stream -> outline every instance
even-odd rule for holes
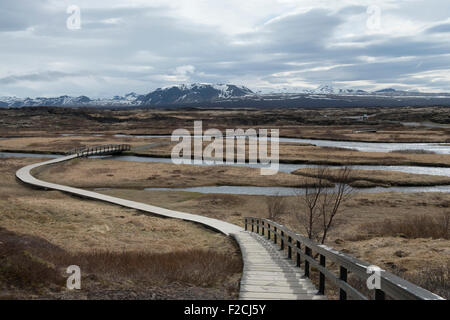
[[[305,191],[301,188],[277,187],[232,186],[210,186],[206,187],[178,188],[147,188],[146,190],[166,190],[184,191],[204,193],[235,194],[254,195],[294,195]],[[423,174],[445,176],[450,177],[450,168],[409,166],[381,166],[365,165],[363,166],[352,166],[353,169],[394,171],[417,174]],[[400,192],[408,193],[427,192],[441,192],[450,193],[450,186],[423,186],[421,187],[394,187],[354,188],[354,192],[363,193]],[[107,160],[162,163],[171,163],[171,158],[157,158],[133,156],[122,156],[95,156],[90,158],[98,158]],[[12,153],[0,152],[0,158],[17,157],[48,158],[55,158],[63,156],[61,155],[40,154],[30,153]],[[280,164],[280,171],[289,173],[298,169],[309,168],[315,167],[315,165],[297,164]],[[242,166],[256,168],[263,166],[259,164],[228,164],[235,166]],[[335,188],[328,188],[331,193]],[[340,168],[337,166],[331,166],[331,168]]]

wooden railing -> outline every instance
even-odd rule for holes
[[[126,144],[120,144],[118,145],[112,144],[108,145],[104,145],[87,147],[77,148],[66,153],[69,155],[75,154],[79,157],[85,157],[93,155],[111,154],[118,153],[125,151],[129,151],[131,148],[131,146]]]
[[[255,232],[280,245],[280,250],[287,251],[287,257],[296,261],[296,264],[299,269],[304,261],[304,275],[309,278],[311,277],[311,268],[315,268],[319,273],[319,286],[318,293],[324,295],[326,279],[335,285],[339,290],[339,298],[344,301],[349,297],[353,299],[364,300],[374,299],[377,300],[383,300],[388,297],[392,299],[407,300],[443,300],[443,298],[427,290],[417,286],[393,274],[380,269],[380,288],[371,290],[367,289],[371,294],[366,295],[350,285],[347,281],[350,274],[354,274],[360,281],[363,281],[365,287],[368,277],[373,274],[368,272],[370,265],[366,262],[360,260],[323,245],[317,243],[308,238],[293,232],[285,227],[270,220],[266,219],[250,217],[244,218],[246,232],[247,231]],[[337,271],[336,265],[339,269],[339,275],[326,266],[328,262],[333,262]]]

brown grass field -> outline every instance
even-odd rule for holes
[[[205,186],[241,185],[252,186],[301,187],[313,185],[315,180],[310,178],[314,173],[312,169],[300,169],[291,174],[280,172],[274,175],[262,176],[259,169],[229,166],[211,166],[177,165],[166,163],[153,163],[107,160],[90,159],[76,159],[69,162],[56,164],[46,168],[39,168],[33,172],[39,178],[47,181],[84,188],[117,188],[140,189],[155,187],[165,188],[170,187],[179,188]],[[352,170],[350,185],[357,187],[422,186],[445,185],[450,184],[450,178],[441,176],[413,174],[376,170]],[[329,176],[325,177],[329,180],[328,186],[333,186],[336,170],[329,170]]]
[[[442,233],[432,233],[433,227],[426,229],[423,221],[416,224],[424,226],[417,232],[407,232],[414,227],[408,225],[408,221],[414,221],[420,217],[426,217],[426,221],[436,221],[437,228],[448,228],[442,227],[441,216],[449,211],[450,203],[450,195],[443,193],[393,193],[365,194],[353,194],[343,206],[336,225],[329,238],[327,244],[359,258],[406,277],[417,281],[416,275],[427,268],[439,268],[450,263],[450,239]],[[243,216],[267,217],[268,213],[265,196],[255,196],[212,194],[203,194],[179,191],[149,191],[120,188],[98,191],[110,195],[201,215],[222,219],[243,226]],[[198,167],[198,175],[194,175],[190,166],[183,165],[179,166],[168,164],[152,168],[156,164],[128,163],[123,165],[112,163],[102,167],[101,175],[113,174],[114,180],[103,187],[118,186],[121,179],[125,177],[124,173],[116,175],[119,167],[133,175],[133,169],[142,174],[156,170],[161,176],[150,181],[157,186],[172,186],[168,184],[159,184],[170,179],[173,170],[177,170],[177,182],[187,177],[200,177],[192,182],[192,186],[206,185],[219,185],[224,181],[215,171],[202,167]],[[83,160],[77,160],[72,169],[70,164],[59,167],[44,169],[38,176],[44,179],[50,179],[54,182],[88,188],[98,187],[97,182],[93,183],[87,182],[88,178],[101,168],[96,163],[104,160]],[[287,210],[277,220],[283,224],[299,232],[304,231],[295,217],[295,210],[302,210],[299,206],[300,200],[296,197],[285,197]],[[253,175],[251,169],[246,169],[246,174],[236,175],[233,180],[235,184],[246,184]],[[415,178],[419,183],[423,177],[405,174],[404,179]],[[280,185],[278,181],[266,181],[267,185]],[[184,182],[179,185],[191,186],[190,182]],[[404,230],[391,226],[405,226]],[[358,172],[359,178],[362,174],[367,172]],[[378,171],[375,176],[382,174]],[[145,183],[140,187],[149,185]]]
[[[194,120],[203,120],[203,128],[217,128],[221,130],[228,128],[280,128],[280,136],[289,137],[344,140],[400,142],[449,142],[449,128],[403,127],[401,122],[414,122],[431,121],[444,124],[450,123],[447,107],[434,107],[414,108],[410,107],[398,108],[346,108],[302,109],[271,109],[203,110],[199,109],[179,110],[140,109],[106,110],[84,108],[80,109],[60,108],[38,108],[0,109],[0,136],[53,136],[60,133],[90,134],[94,133],[111,134],[117,133],[140,134],[170,134],[177,128],[192,128]],[[356,115],[371,114],[370,121],[362,122],[347,119],[347,117]],[[369,127],[377,130],[377,134],[356,131]]]
[[[283,163],[327,164],[334,165],[396,165],[429,166],[450,167],[450,155],[440,154],[362,152],[338,148],[320,147],[306,144],[292,143],[280,143],[279,160]],[[170,142],[170,138],[150,138],[116,137],[112,136],[98,137],[87,136],[81,137],[74,137],[25,137],[0,140],[0,151],[56,153],[63,153],[79,147],[109,144],[131,144],[132,150],[129,154],[156,157],[170,157],[172,149],[178,142]],[[248,145],[246,145],[245,153],[248,160]],[[203,142],[204,149],[210,142]]]
[[[153,163],[90,159],[76,159],[72,161],[36,169],[33,173],[41,179],[84,188],[132,188],[141,189],[149,187],[182,187],[228,185],[271,186],[300,187],[305,186],[307,182],[304,177],[281,172],[274,175],[262,176],[259,169],[251,169],[243,167],[225,166],[213,166],[177,165],[169,163]],[[314,182],[310,180],[310,185]]]
[[[413,193],[409,194],[395,193],[380,193],[378,194],[354,194],[350,200],[344,204],[334,227],[331,232],[326,244],[334,248],[404,277],[418,284],[420,279],[417,275],[424,273],[429,269],[441,270],[450,263],[450,240],[441,237],[434,239],[429,234],[423,233],[419,236],[410,237],[401,230],[394,233],[386,233],[384,229],[378,230],[373,226],[382,226],[388,221],[400,223],[419,216],[425,216],[429,219],[439,220],[444,213],[449,212],[450,196],[444,193]],[[268,217],[268,212],[264,196],[217,194],[203,194],[179,191],[146,191],[119,189],[98,191],[106,194],[160,206],[176,210],[198,214],[225,220],[243,226],[243,216]],[[295,217],[295,211],[299,209],[299,200],[294,197],[285,197],[288,210],[276,220],[301,234],[305,231]],[[431,290],[434,285],[427,285]],[[450,297],[447,290],[445,296]],[[448,283],[448,272],[446,278]]]
[[[294,163],[317,164],[340,165],[399,165],[422,166],[429,166],[450,167],[450,155],[442,154],[427,154],[368,152],[361,152],[354,150],[348,150],[340,148],[320,147],[306,144],[296,143],[280,143],[279,148],[279,158],[281,163]],[[156,157],[170,157],[172,149],[177,143],[173,142],[165,145],[160,145],[150,148],[131,152],[132,154]],[[246,144],[246,159],[249,159],[248,152],[248,147]],[[204,149],[208,145],[208,141],[203,144]],[[270,143],[268,147],[270,151]]]
[[[234,242],[222,235],[194,224],[177,220],[154,217],[135,211],[95,201],[88,201],[72,197],[56,191],[45,191],[29,188],[16,181],[14,174],[20,167],[40,160],[23,158],[19,159],[1,159],[0,176],[3,182],[0,188],[0,298],[81,298],[146,299],[155,294],[155,299],[182,298],[200,299],[219,298],[227,299],[236,297],[241,270],[235,267],[241,263],[240,253]],[[60,269],[70,260],[71,264],[87,263],[86,283],[87,287],[78,294],[69,292],[60,284],[67,277]],[[210,252],[218,259],[213,259],[204,267],[205,278],[187,277],[184,267],[198,268],[196,255],[206,262]],[[20,283],[29,276],[32,283],[40,279],[32,270],[43,267],[44,274],[51,274],[51,286],[28,286],[29,282]],[[140,278],[133,278],[135,267],[141,267],[149,271],[144,287]],[[182,255],[186,265],[174,262],[163,278],[160,270],[165,270],[158,259],[166,264],[178,260]],[[223,255],[230,259],[230,268],[223,278],[219,275],[223,270]],[[111,270],[104,274],[95,261],[98,257],[98,264],[111,263]],[[134,256],[145,257],[136,266]],[[180,274],[170,278],[169,272],[174,269]],[[215,275],[218,282],[210,282]],[[115,256],[118,260],[118,264],[113,263]],[[123,291],[122,296],[114,293]]]
[[[33,189],[18,183],[13,174],[22,166],[40,161],[36,158],[0,158],[0,177],[3,182],[0,186],[0,299],[236,299],[242,267],[239,249],[231,239],[195,224],[158,217],[100,202],[77,198],[58,192]],[[50,108],[0,109],[0,138],[0,150],[52,153],[67,152],[75,147],[125,143],[132,145],[136,155],[169,157],[174,144],[166,138],[113,137],[116,133],[135,134],[170,134],[177,128],[193,129],[193,120],[203,120],[203,127],[224,130],[228,128],[279,128],[280,136],[301,138],[385,142],[431,142],[450,143],[448,108],[383,108],[243,110],[113,110]],[[449,193],[386,193],[373,194],[356,193],[343,205],[327,241],[327,245],[381,267],[443,296],[449,298],[450,242],[448,234],[450,199]],[[271,176],[260,176],[260,170],[226,166],[210,167],[86,159],[76,160],[44,168],[35,173],[41,179],[83,188],[110,188],[99,192],[163,207],[221,219],[242,226],[244,216],[268,217],[267,196],[204,194],[179,191],[143,191],[147,187],[183,187],[229,185],[300,187],[307,183],[308,170],[300,170],[294,174],[281,173]],[[334,148],[323,148],[305,144],[281,143],[280,148],[280,161],[290,163],[339,164],[416,165],[450,167],[450,155],[420,153],[372,153]],[[352,186],[425,186],[449,183],[449,178],[444,177],[377,171],[355,170]],[[301,233],[305,232],[295,215],[301,209],[301,197],[284,197],[285,209],[277,221]],[[65,268],[71,264],[81,265],[83,290],[76,292],[65,290]],[[441,123],[442,128],[412,127],[403,126],[401,122],[425,122]],[[365,123],[345,118],[366,113],[372,115]],[[62,133],[78,135],[63,138]],[[331,186],[334,178],[331,174],[328,178]],[[377,132],[364,132],[366,128]]]
[[[450,185],[450,177],[432,175],[416,174],[412,174],[392,171],[374,170],[359,170],[353,169],[350,174],[348,184],[353,187],[372,187],[379,186],[383,187],[400,186],[423,186],[446,185]],[[314,177],[316,174],[314,169],[299,169],[291,173],[293,174],[308,177]],[[340,169],[330,169],[324,177],[331,182],[334,182],[338,179],[337,175]]]

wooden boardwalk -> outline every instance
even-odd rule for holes
[[[277,247],[260,235],[245,231],[242,227],[220,220],[178,211],[171,210],[138,202],[127,200],[77,188],[42,181],[32,176],[31,172],[34,168],[71,160],[80,156],[106,154],[101,149],[95,148],[87,154],[75,154],[23,167],[16,172],[16,176],[20,181],[36,187],[60,191],[85,198],[102,201],[150,213],[156,215],[184,220],[199,223],[234,238],[240,246],[244,265],[243,274],[241,280],[240,299],[269,299],[273,300],[284,299],[324,299],[324,295],[317,295],[317,290],[309,279],[303,277],[303,271],[293,265],[291,261],[284,257]],[[111,148],[106,152],[111,153]]]
[[[240,299],[262,300],[267,299],[271,300],[276,299],[302,300],[319,299],[325,299],[324,295],[317,295],[317,290],[310,280],[304,277],[304,273],[302,269],[296,267],[292,260],[287,259],[272,242],[259,235],[245,231],[242,231],[233,235],[240,245],[244,263],[244,268],[241,280],[240,293]]]

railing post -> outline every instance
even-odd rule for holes
[[[261,220],[257,219],[257,224],[256,233],[260,234],[259,233],[259,227],[260,221]]]
[[[270,240],[271,236],[270,231],[270,223],[268,223],[267,235],[267,239]]]
[[[247,218],[245,218],[244,221],[245,226],[245,230],[246,232],[248,228],[247,225]]]
[[[263,219],[262,222],[262,234],[260,235],[264,236],[265,234],[265,225]]]
[[[321,271],[320,270],[319,279],[319,294],[324,295],[325,293],[325,276],[323,272]],[[325,267],[326,263],[326,258],[324,255],[320,255],[320,265],[323,267]]]
[[[374,296],[375,300],[385,300],[385,292],[383,290],[379,289],[375,289],[375,291]]]
[[[274,226],[274,244],[277,244],[277,228],[278,227]]]
[[[252,219],[252,232],[254,232],[254,219]]]
[[[308,279],[310,275],[310,265],[309,261],[305,258],[305,275]],[[305,255],[307,256],[311,256],[311,249],[305,245]]]
[[[282,229],[280,239],[280,250],[284,250],[284,232]]]
[[[291,261],[292,257],[292,247],[291,249],[292,244],[292,240],[291,236],[288,236],[288,257]]]
[[[296,243],[297,250],[296,257],[297,262],[296,266],[299,267],[301,266],[301,256],[299,251],[301,250],[301,245],[299,240],[297,240]]]
[[[347,270],[345,267],[341,266],[340,267],[340,275],[339,277],[341,281],[347,282]],[[339,294],[339,299],[342,300],[347,300],[347,295],[346,291],[341,288],[340,287]]]

